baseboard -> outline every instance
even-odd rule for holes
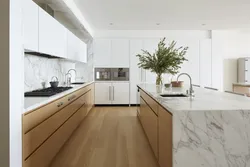
[[[130,106],[140,106],[140,104],[130,104]]]
[[[95,104],[95,107],[106,107],[104,106],[108,107],[112,107],[123,106],[126,107],[124,106],[128,107],[130,105],[128,104]]]

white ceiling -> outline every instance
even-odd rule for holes
[[[178,29],[176,30],[187,29],[198,30],[204,29],[208,30],[215,29],[247,28],[250,28],[250,0],[74,0],[86,19],[92,27],[98,30],[136,30],[140,29],[144,30],[165,29]],[[113,26],[109,24],[113,22]],[[160,26],[155,24],[160,23]]]

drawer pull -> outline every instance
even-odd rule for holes
[[[76,97],[77,96],[73,95],[67,99],[69,100],[67,101],[70,101]]]
[[[63,102],[61,102],[57,104],[57,107],[61,107],[63,104]]]

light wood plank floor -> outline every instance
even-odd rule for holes
[[[142,128],[136,115],[136,107],[97,107],[92,109],[88,116],[83,121],[55,158],[50,167],[159,167],[147,140]]]

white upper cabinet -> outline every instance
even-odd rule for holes
[[[96,39],[94,43],[94,49],[95,63],[95,67],[123,67],[128,68],[129,66],[129,40],[125,39]]]
[[[111,67],[111,40],[109,39],[96,39],[94,42],[94,59],[95,59],[94,63],[95,67]]]
[[[129,40],[125,39],[113,39],[111,42],[111,66],[114,67],[120,67],[129,68]]]
[[[204,40],[200,40],[200,85],[203,86],[208,87],[212,87],[212,44],[211,39],[202,39]]]
[[[52,55],[53,56],[55,56],[64,58],[68,57],[66,55],[67,33],[66,28],[61,25],[61,24],[48,14],[44,10],[40,8],[39,11],[39,52]]]
[[[80,55],[79,53],[80,57],[79,55],[79,61],[82,62],[87,63],[87,44],[86,44],[80,40]]]
[[[23,3],[23,11],[22,9],[23,15],[23,37],[24,49],[26,49],[32,51],[38,51],[38,39],[39,33],[38,33],[39,11],[39,6],[36,4],[31,0],[24,0]]]
[[[73,60],[78,60],[80,56],[80,43],[78,39],[72,32],[68,31],[67,34],[67,58]]]

